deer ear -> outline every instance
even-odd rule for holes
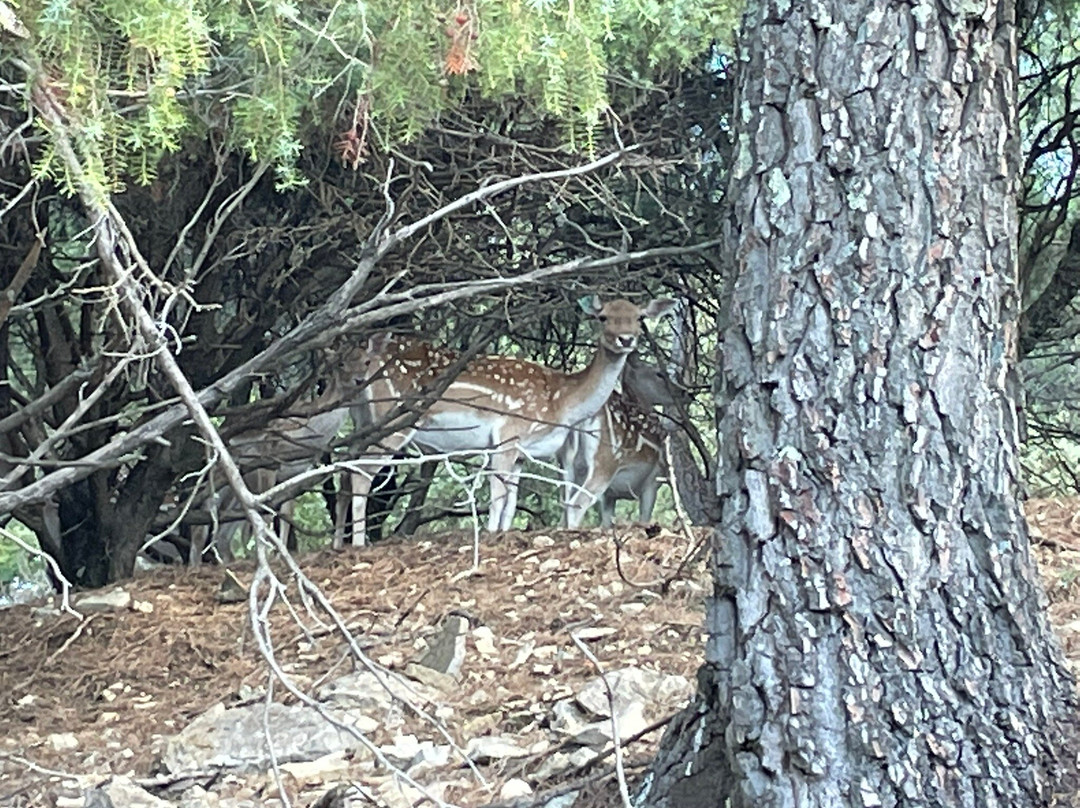
[[[665,298],[651,300],[643,311],[644,316],[648,318],[656,318],[670,313],[676,307],[676,300]]]
[[[594,294],[581,297],[578,301],[580,307],[589,315],[594,316],[599,314],[603,307],[600,297]]]
[[[370,354],[380,354],[385,352],[390,345],[393,339],[393,335],[389,332],[378,332],[369,338],[366,348],[366,352]]]

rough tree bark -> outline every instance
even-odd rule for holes
[[[1065,752],[1076,710],[1071,682],[1048,624],[1019,500],[1015,362],[1018,309],[1016,227],[1015,32],[1011,0],[890,3],[883,0],[816,0],[799,4],[749,0],[741,34],[736,163],[730,193],[734,285],[722,333],[724,393],[719,482],[725,507],[713,546],[715,590],[708,615],[710,638],[697,701],[670,729],[638,804],[658,806],[1034,806],[1049,804],[1057,777],[1070,770]]]

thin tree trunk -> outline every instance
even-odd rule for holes
[[[1016,221],[1015,37],[1012,2],[885,3],[878,0],[821,0],[793,5],[749,0],[741,36],[736,159],[731,188],[734,283],[722,335],[724,393],[720,469],[724,513],[714,541],[714,597],[709,607],[707,662],[700,675],[701,697],[668,734],[640,804],[680,807],[1040,806],[1049,804],[1056,777],[1074,765],[1064,754],[1075,716],[1073,685],[1049,626],[1020,506],[1014,370],[1018,311]]]

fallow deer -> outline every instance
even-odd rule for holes
[[[499,355],[473,359],[426,410],[383,440],[377,452],[355,460],[359,473],[353,476],[353,544],[364,544],[366,499],[374,473],[398,451],[410,444],[430,453],[486,453],[490,469],[490,503],[487,529],[492,532],[510,529],[515,512],[521,463],[526,459],[548,459],[557,455],[573,427],[596,416],[613,392],[628,357],[637,347],[643,318],[654,318],[670,312],[675,302],[655,299],[642,308],[626,300],[614,300],[603,305],[596,295],[581,299],[581,307],[600,321],[599,345],[589,366],[570,375],[529,361]],[[364,404],[353,415],[359,423],[379,424],[409,399],[422,399],[456,358],[452,353],[423,342],[379,334],[368,343],[369,371],[358,382],[363,385]]]
[[[357,395],[355,379],[361,368],[359,363],[364,357],[360,351],[353,350],[338,358],[327,379],[326,387],[316,399],[296,408],[297,412],[274,418],[259,432],[241,433],[227,441],[234,459],[244,472],[245,481],[255,494],[264,493],[278,484],[315,467],[331,447],[345,423]],[[282,541],[287,542],[296,500],[291,496],[280,506],[281,525],[279,534]],[[190,563],[196,564],[205,547],[209,531],[206,526],[198,526],[193,530]],[[224,488],[220,492],[214,505],[218,511],[228,516],[234,499],[231,489]]]
[[[660,370],[633,355],[628,360],[622,379],[623,392],[614,392],[604,408],[592,419],[571,432],[560,456],[566,482],[565,515],[566,527],[579,528],[587,509],[595,502],[599,504],[602,527],[612,525],[615,504],[618,499],[637,499],[639,504],[639,521],[650,522],[659,486],[659,477],[664,468],[663,449],[665,429],[653,406],[678,404],[674,386]]]

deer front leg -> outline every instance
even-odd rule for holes
[[[370,493],[374,478],[381,465],[369,465],[365,463],[363,468],[359,471],[348,475],[351,496],[340,498],[342,503],[351,503],[353,529],[351,542],[353,546],[366,546],[366,516],[367,500]],[[342,549],[337,540],[337,536],[335,533],[335,549]],[[345,518],[340,520],[344,524]]]
[[[488,526],[489,532],[497,532],[510,529],[515,512],[520,474],[520,460],[517,448],[500,450],[491,455],[490,500]]]
[[[340,549],[344,546],[346,529],[352,510],[352,474],[345,472],[339,475],[340,483],[334,499],[334,530],[332,542],[333,549]]]
[[[340,498],[350,502],[352,507],[353,525],[352,546],[362,546],[366,544],[366,518],[367,502],[375,477],[383,467],[392,464],[395,453],[404,449],[412,440],[416,433],[416,429],[409,429],[386,437],[379,445],[380,454],[361,457],[355,464],[356,471],[349,475],[351,497]],[[334,549],[341,549],[337,529],[335,531]],[[340,540],[343,544],[343,528]],[[341,524],[346,520],[340,519]]]

